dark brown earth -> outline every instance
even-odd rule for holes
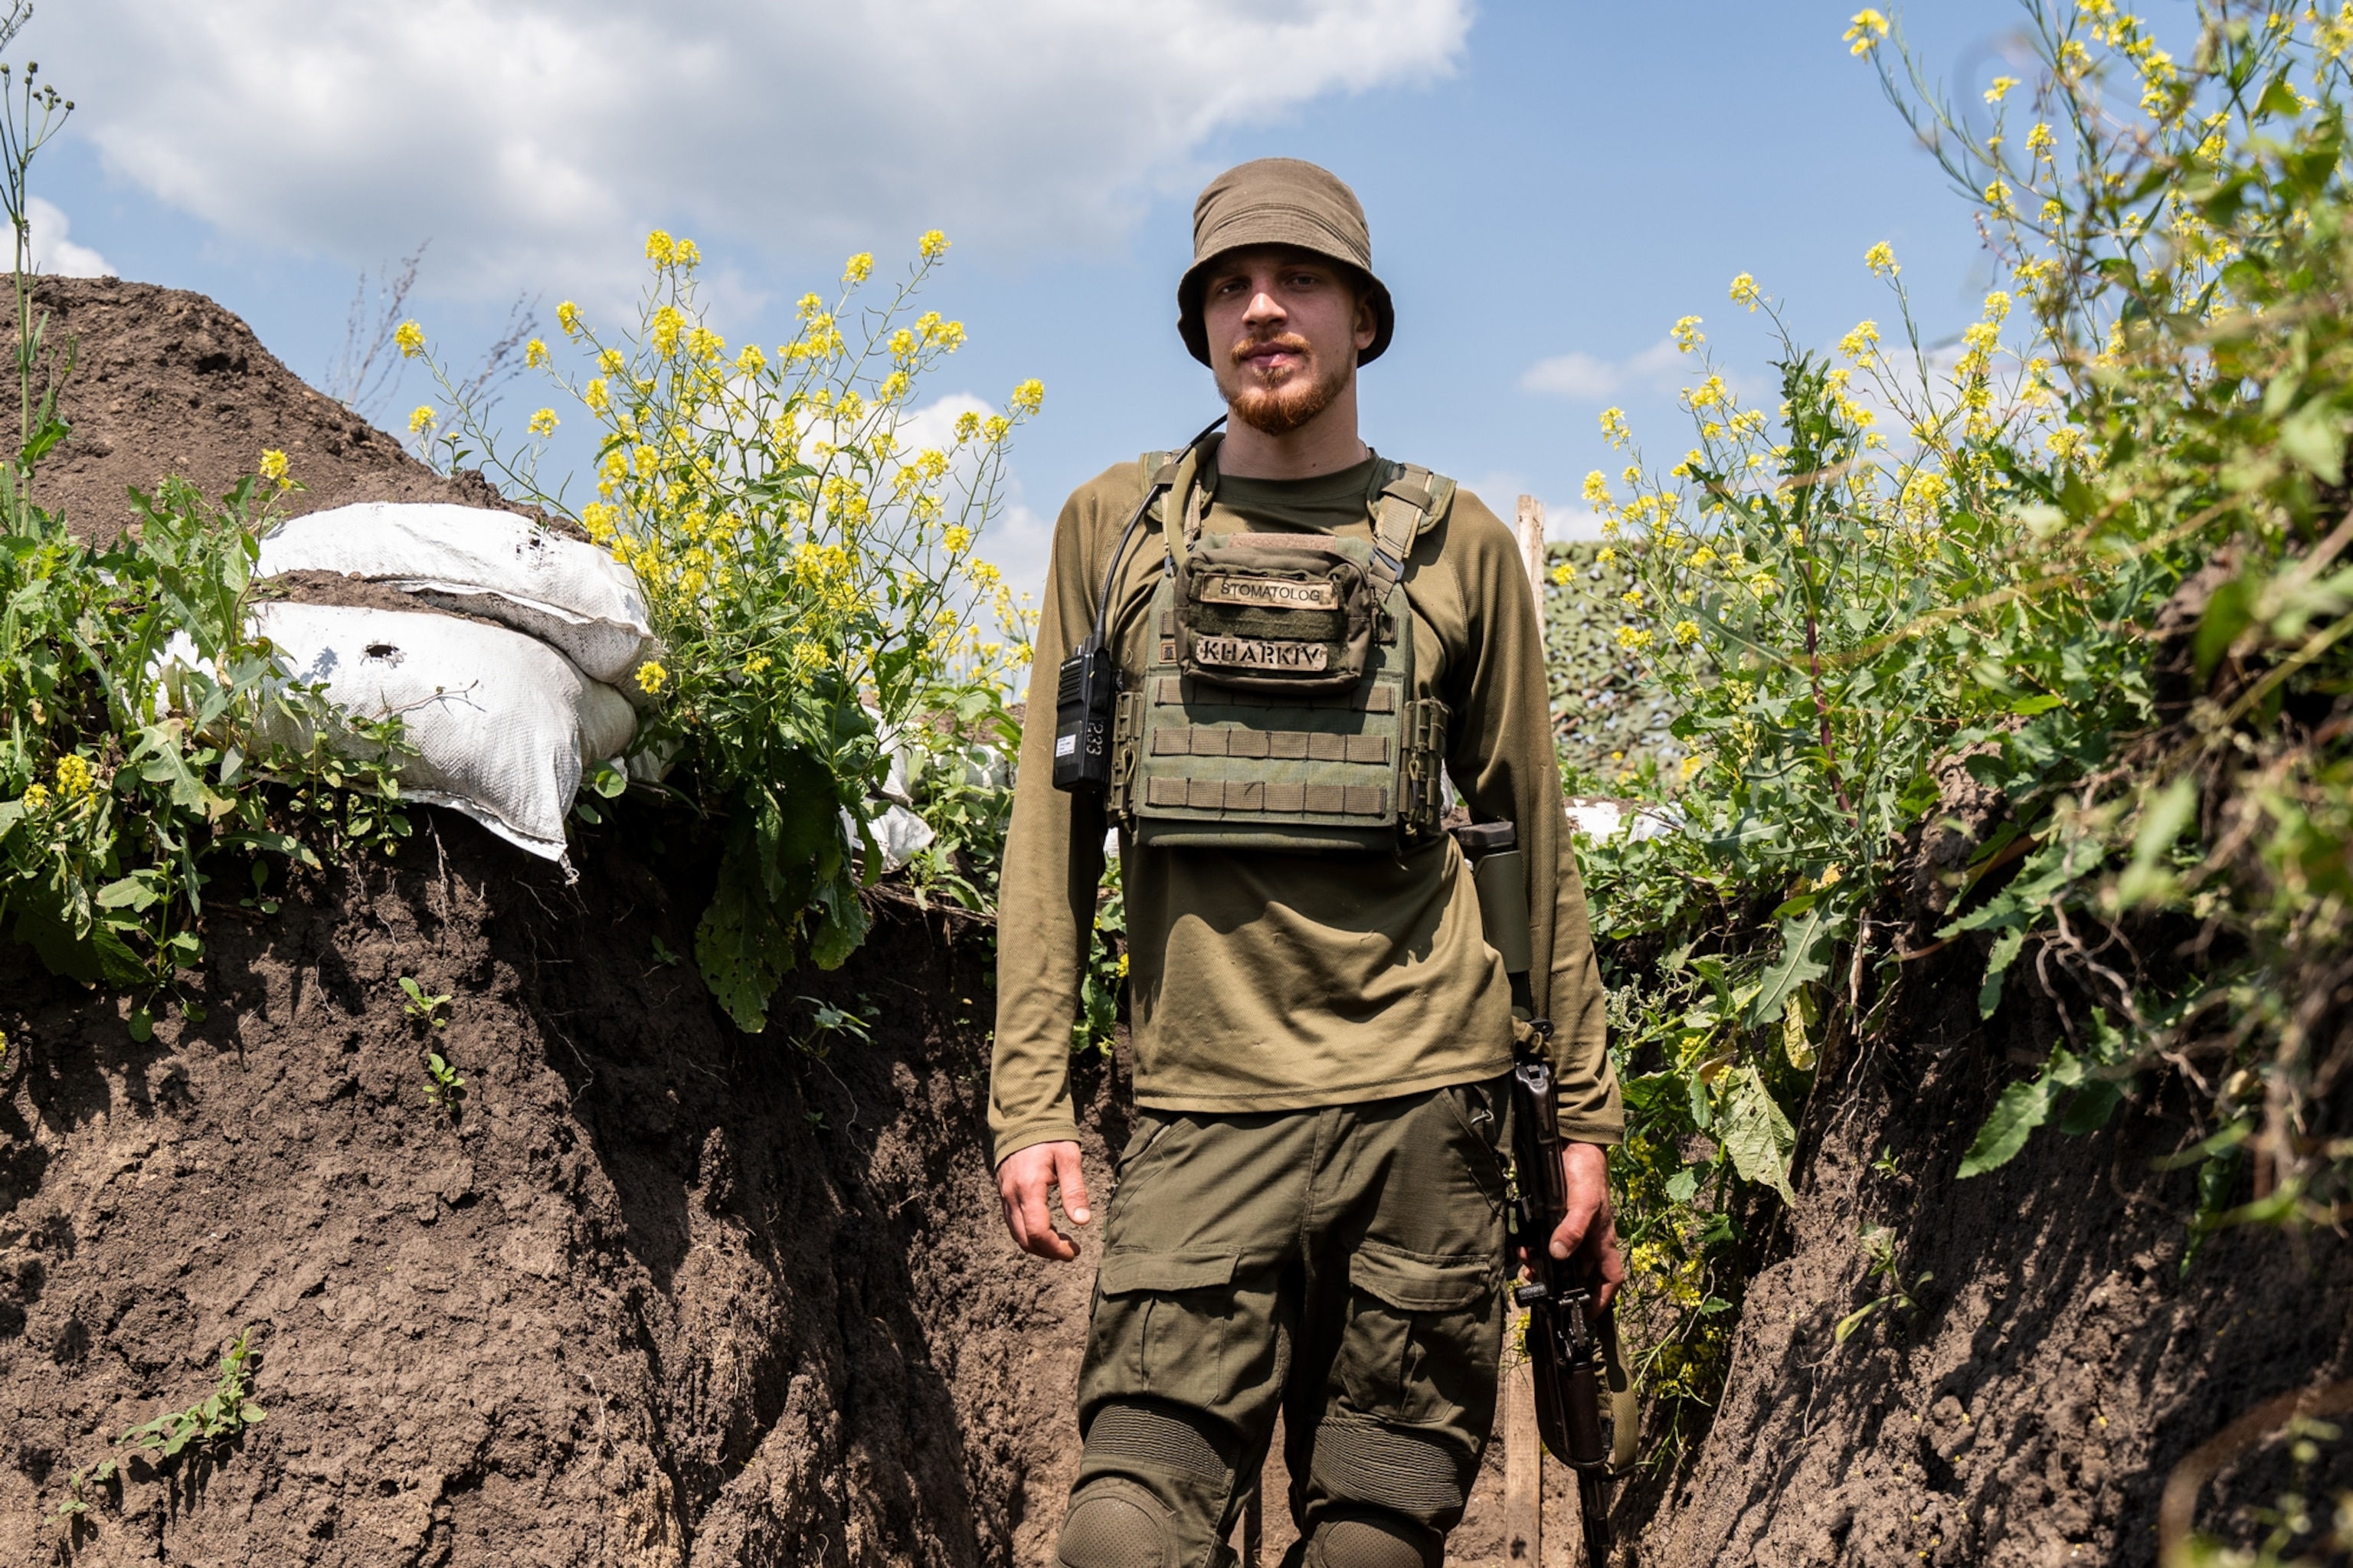
[[[0,1567],[52,1563],[1045,1564],[1076,1457],[1071,1399],[1092,1269],[1020,1260],[1003,1235],[984,1150],[992,933],[885,891],[871,943],[839,973],[793,976],[787,993],[871,1012],[871,1044],[815,1031],[811,1001],[784,1006],[766,1037],[741,1036],[711,1006],[685,954],[711,868],[685,822],[634,803],[575,847],[576,886],[448,813],[426,810],[403,856],[303,874],[274,917],[222,908],[210,919],[205,1020],[132,1041],[125,1001],[46,977],[17,947],[0,956]],[[2148,1563],[2157,1494],[2180,1456],[2272,1393],[2353,1376],[2353,1266],[2340,1237],[2226,1233],[2181,1273],[2190,1175],[2149,1169],[2192,1134],[2181,1097],[2159,1084],[2105,1133],[2071,1140],[2045,1128],[2009,1169],[1967,1183],[1952,1172],[1992,1097],[2060,1026],[2021,986],[1990,1027],[1975,1019],[1977,958],[1964,946],[1915,964],[1902,1022],[1876,1044],[1830,1061],[1800,1128],[1799,1202],[1788,1216],[1755,1215],[1767,1266],[1751,1289],[1721,1416],[1685,1467],[1630,1489],[1621,1563]],[[292,456],[300,511],[361,499],[495,499],[438,478],[284,370],[232,316],[197,296],[129,283],[42,281],[42,300],[82,352],[66,402],[76,437],[43,471],[41,498],[97,535],[128,519],[122,489],[178,471],[217,492],[275,446]],[[267,1421],[210,1462],[130,1466],[71,1531],[47,1519],[123,1429],[209,1393],[222,1342],[251,1325]],[[1834,1346],[1831,1326],[1866,1298],[1857,1231],[1894,1224],[1921,1304]],[[2276,1445],[2230,1474],[2202,1516],[2252,1540],[2250,1515],[2292,1481]],[[1124,1137],[1124,1082],[1117,1063],[1077,1064],[1092,1162]],[[1451,1558],[1503,1563],[1498,1445]],[[1544,1563],[1577,1561],[1574,1510],[1554,1469]],[[454,1117],[425,1099],[428,1042],[469,1080]],[[403,1016],[402,974],[454,999],[440,1033]],[[2339,1443],[2303,1481],[2314,1495],[2353,1483]]]
[[[277,510],[290,516],[364,501],[445,501],[496,508],[509,505],[490,484],[471,474],[446,480],[411,456],[396,439],[305,384],[263,346],[241,319],[202,294],[111,279],[43,278],[37,282],[34,309],[47,315],[45,345],[60,352],[70,341],[77,361],[58,403],[73,436],[40,466],[36,502],[63,515],[78,535],[102,543],[135,517],[127,490],[151,491],[168,473],[216,496],[256,471],[264,450],[286,451],[291,478],[304,487],[279,497]]]
[[[1991,1020],[1977,1013],[1988,941],[1971,937],[1907,964],[1885,1028],[1862,1043],[1831,1043],[1798,1129],[1795,1209],[1753,1216],[1767,1234],[1766,1266],[1750,1285],[1733,1352],[1733,1373],[1705,1444],[1680,1474],[1647,1478],[1628,1511],[1644,1522],[1637,1561],[1676,1568],[1726,1563],[1785,1565],[2155,1563],[2158,1499],[2176,1465],[2235,1418],[2278,1394],[2325,1388],[2353,1376],[2353,1252],[2341,1233],[2230,1229],[2212,1235],[2185,1269],[2197,1173],[2154,1168],[2202,1134],[2179,1076],[2147,1073],[2105,1130],[2075,1138],[2044,1127],[2007,1166],[1964,1181],[1957,1170],[2002,1087],[2046,1061],[2083,1000],[2042,988],[2034,963],[2020,962]],[[2003,809],[1957,760],[1946,764],[1936,824],[1914,835],[1910,874],[1881,912],[1882,925],[1908,926],[1906,950],[1931,948],[1958,869]],[[2353,1442],[2335,1441],[2298,1473],[2275,1442],[2253,1447],[2204,1497],[2200,1526],[2242,1545],[2263,1537],[2255,1514],[2292,1491],[2314,1499],[2325,1520],[2333,1495],[2353,1489]],[[1895,1259],[1917,1307],[1879,1311],[1841,1346],[1834,1326],[1890,1287],[1867,1276],[1860,1233],[1875,1224],[1901,1237]],[[2327,1561],[2353,1562],[2353,1539]]]
[[[305,880],[277,917],[213,921],[207,1021],[132,1043],[119,1002],[39,974],[14,947],[0,957],[10,1071],[0,1126],[0,1564],[47,1563],[61,1531],[38,1520],[125,1427],[208,1393],[221,1342],[254,1324],[266,1420],[216,1463],[159,1473],[137,1461],[73,1534],[77,1562],[1002,1563],[1038,1556],[1072,1370],[1056,1335],[1025,1336],[1083,1313],[1084,1276],[1022,1266],[997,1229],[982,1148],[989,952],[985,935],[884,900],[875,938],[847,969],[796,982],[810,995],[875,1012],[874,1043],[822,1040],[801,1002],[764,1039],[737,1035],[712,1008],[691,967],[657,962],[655,939],[686,951],[703,888],[680,825],[632,823],[649,854],[591,838],[578,885],[437,811],[404,863],[348,864]],[[429,1042],[469,1080],[454,1118],[427,1104],[422,1055]],[[456,997],[439,1033],[403,1016],[401,974]]]
[[[2180,1148],[2187,1121],[2179,1100],[2124,1111],[2105,1132],[2073,1139],[2046,1127],[2008,1167],[1964,1182],[1953,1175],[1995,1094],[2019,1069],[1973,1042],[1975,969],[1960,960],[1921,980],[1963,1001],[1952,1029],[1880,1047],[1841,1076],[1803,1130],[1814,1146],[1778,1258],[1751,1285],[1735,1351],[1736,1372],[1704,1448],[1645,1533],[1640,1561],[1664,1565],[2154,1563],[2157,1499],[2175,1464],[2238,1415],[2274,1394],[2353,1377],[2353,1249],[2325,1231],[2298,1244],[2270,1231],[2227,1231],[2210,1240],[2183,1277],[2187,1217],[2196,1207],[2194,1172],[2157,1173],[2150,1162]],[[2274,1449],[2255,1455],[2200,1520],[2242,1542],[2260,1538],[2245,1513],[2295,1489],[2319,1499],[2353,1488],[2353,1445],[2336,1443],[2298,1486]],[[1865,1278],[1858,1230],[1874,1223],[1897,1229],[1905,1279],[1931,1275],[1914,1313],[1883,1312],[1841,1346],[1833,1325],[1886,1287]],[[1897,1171],[1873,1169],[1884,1151]]]

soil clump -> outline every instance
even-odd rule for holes
[[[34,491],[36,503],[62,515],[77,535],[96,544],[109,541],[137,516],[126,493],[132,487],[150,493],[165,475],[178,476],[215,497],[256,471],[264,449],[287,452],[290,476],[303,487],[277,497],[276,511],[290,516],[366,501],[442,502],[538,514],[507,500],[476,472],[445,479],[408,453],[398,440],[305,383],[264,347],[243,320],[202,294],[121,280],[42,277],[35,284],[34,311],[48,317],[44,343],[61,364],[69,339],[77,358],[58,400],[72,436],[41,462]]]

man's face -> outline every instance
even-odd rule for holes
[[[1271,246],[1243,249],[1220,258],[1206,279],[1203,315],[1216,381],[1234,417],[1268,435],[1282,435],[1303,426],[1325,409],[1351,382],[1359,353],[1373,343],[1377,323],[1371,302],[1360,299],[1346,270],[1308,251]]]

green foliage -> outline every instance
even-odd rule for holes
[[[1883,1031],[1931,947],[1984,958],[1968,980],[1988,1019],[2030,985],[2063,1034],[2041,1072],[2002,1090],[1959,1167],[1964,1177],[2000,1168],[2045,1127],[2087,1134],[2165,1071],[2210,1097],[2178,1164],[2198,1168],[2193,1240],[2228,1224],[2333,1224],[2353,1206],[2353,1129],[2340,1125],[2353,1029],[2343,957],[2353,937],[2353,575],[2346,456],[2353,423],[2353,182],[2346,123],[2353,29],[2323,16],[2200,5],[2200,44],[2186,63],[2156,49],[2137,20],[2103,5],[2055,10],[2028,3],[2040,78],[1997,90],[1991,135],[1972,132],[1904,61],[1900,34],[1852,36],[1978,215],[2017,291],[1996,289],[1949,355],[1921,344],[1887,246],[1863,259],[1893,292],[1892,330],[1862,322],[1826,357],[1781,332],[1776,397],[1748,408],[1709,359],[1697,317],[1678,323],[1697,444],[1662,474],[1642,463],[1587,482],[1630,577],[1612,637],[1666,696],[1682,761],[1651,780],[1672,832],[1584,847],[1630,1127],[1620,1173],[1639,1306],[1684,1343],[1695,1271],[1738,1298],[1746,1219],[1796,1185],[1767,1104],[1792,1122],[1820,1066]],[[1924,945],[1891,895],[1957,793],[1991,816],[1968,863],[1936,886]],[[1903,1301],[1890,1245],[1881,1294],[1848,1327]],[[1733,302],[1779,317],[1745,273]],[[1615,409],[1604,433],[1632,444]]]
[[[934,840],[911,860],[906,873],[920,905],[935,892],[975,912],[994,916],[1013,803],[1012,760],[1018,754],[1022,726],[1005,700],[1005,687],[976,682],[955,695],[953,705],[919,722],[913,734],[913,777],[908,781],[913,807],[934,831]]]
[[[140,992],[130,1028],[147,1039],[158,1001],[174,1001],[191,1020],[203,1015],[181,979],[201,960],[207,888],[225,859],[255,891],[241,903],[267,914],[270,861],[317,866],[320,850],[368,845],[390,853],[408,831],[394,774],[408,751],[397,715],[349,720],[326,702],[323,686],[296,683],[248,622],[252,567],[275,491],[243,481],[216,503],[176,478],[133,500],[132,527],[102,548],[85,544],[35,502],[37,464],[70,435],[58,410],[58,392],[72,370],[73,348],[47,344],[46,316],[32,312],[30,272],[21,263],[15,278],[21,440],[0,464],[0,927],[59,975]],[[29,67],[15,100],[0,77],[0,180],[24,258],[26,172],[65,101],[32,86]],[[30,11],[19,4],[0,19],[2,44]]]
[[[118,1460],[111,1456],[93,1466],[69,1472],[67,1496],[50,1517],[50,1522],[68,1528],[91,1511],[92,1501],[91,1489],[105,1487],[115,1480],[119,1470]]]
[[[1998,931],[1987,991],[2004,964],[2049,958],[2124,1022],[2133,1063],[2173,1060],[2216,1086],[2215,1121],[2256,1120],[2246,1150],[2258,1200],[2235,1211],[2201,1202],[2201,1214],[2328,1224],[2353,1192],[2353,1129],[2330,1127],[2321,1091],[2353,1046],[2338,975],[2353,915],[2353,758],[2346,744],[2353,669],[2344,461],[2353,402],[2353,193],[2348,164],[2348,29],[2323,13],[2248,15],[2207,4],[2190,59],[2168,59],[2130,16],[2034,15],[2044,69],[2028,102],[2052,156],[2024,161],[1998,113],[1992,140],[1968,135],[1931,95],[1890,85],[1961,187],[1978,195],[1997,249],[2030,295],[2048,351],[2067,375],[2069,429],[2053,439],[2069,463],[2021,480],[2021,526],[2037,634],[1996,652],[2013,684],[2050,692],[1974,770],[2005,790],[2025,853],[2007,887],[1947,928]],[[2190,965],[2152,962],[2129,932],[2203,928]],[[2141,98],[2139,117],[2116,117],[2120,85]]]
[[[918,241],[919,259],[885,302],[864,303],[873,257],[850,257],[835,300],[805,296],[795,337],[771,354],[752,344],[732,349],[705,319],[694,243],[655,230],[646,243],[652,273],[634,330],[601,332],[568,302],[557,320],[591,374],[566,374],[547,344],[533,339],[524,357],[602,432],[593,499],[575,513],[588,535],[636,572],[664,651],[636,672],[636,685],[659,703],[640,729],[636,750],[675,760],[669,793],[723,823],[723,865],[694,951],[713,996],[746,1033],[765,1029],[769,1001],[802,953],[823,969],[840,965],[867,934],[860,890],[881,863],[866,819],[890,772],[890,741],[943,714],[979,722],[1014,676],[1024,646],[982,626],[1018,627],[1022,614],[994,567],[973,553],[984,525],[1000,508],[1004,457],[1012,430],[1041,405],[1039,384],[1019,383],[999,414],[966,413],[918,446],[917,390],[964,342],[962,324],[914,307],[948,244],[935,230]],[[431,364],[449,408],[419,407],[410,427],[439,467],[478,460],[518,493],[566,512],[563,486],[543,490],[536,463],[561,417],[550,407],[531,418],[532,444],[504,452],[488,427],[481,388],[460,386],[430,356],[423,331],[407,323],[396,341]],[[947,841],[917,869],[918,884],[979,907],[993,896],[977,856],[1001,842],[1002,800],[944,767],[933,781],[933,825]]]
[[[220,1361],[216,1385],[211,1395],[184,1410],[167,1412],[124,1433],[117,1445],[168,1463],[192,1448],[196,1457],[214,1458],[248,1429],[264,1422],[268,1413],[251,1399],[251,1381],[259,1359],[250,1349],[251,1328],[246,1329],[227,1345]]]
[[[1072,1051],[1108,1056],[1115,1046],[1121,1001],[1130,969],[1126,935],[1122,862],[1115,853],[1107,857],[1090,946],[1088,965],[1082,980],[1081,1012],[1072,1027]]]
[[[1564,787],[1570,795],[1619,795],[1680,760],[1683,751],[1668,731],[1673,715],[1671,697],[1617,641],[1616,632],[1631,616],[1621,597],[1635,585],[1626,545],[1579,541],[1549,545],[1550,573],[1543,586],[1548,681]]]
[[[444,1028],[448,1021],[447,1011],[452,1000],[450,994],[430,994],[414,978],[404,975],[397,978],[399,988],[404,994],[403,1012],[406,1016],[434,1030]]]
[[[447,1113],[455,1113],[464,1095],[466,1081],[438,1051],[428,1051],[426,1057],[427,1083],[425,1092],[429,1106]]]
[[[1906,1286],[1895,1257],[1899,1239],[1891,1226],[1865,1226],[1859,1238],[1866,1261],[1865,1287],[1876,1281],[1886,1287],[1882,1293],[1842,1318],[1834,1328],[1834,1343],[1842,1344],[1875,1315],[1884,1310],[1910,1312],[1918,1307],[1913,1293],[1933,1281],[1933,1275],[1924,1270]]]
[[[102,550],[84,546],[16,489],[0,557],[0,918],[57,973],[179,999],[179,976],[198,963],[208,868],[225,855],[245,860],[238,877],[266,886],[265,856],[316,866],[318,847],[372,846],[390,853],[407,832],[394,772],[407,753],[397,716],[356,724],[333,710],[320,687],[295,683],[245,617],[258,525],[249,482],[212,505],[184,482],[167,480],[154,497],[139,496],[136,527]]]
[[[845,1040],[861,1046],[872,1044],[871,1024],[880,1013],[861,998],[858,1009],[843,1009],[816,998],[804,996],[797,999],[811,1008],[810,1026],[794,1038],[794,1046],[805,1055],[821,1062],[829,1057],[836,1044]]]

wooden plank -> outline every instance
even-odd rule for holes
[[[1532,1363],[1514,1348],[1525,1343],[1525,1314],[1520,1315],[1518,1330],[1506,1335],[1508,1363],[1504,1371],[1502,1390],[1504,1405],[1504,1562],[1525,1568],[1540,1568],[1543,1507],[1542,1445],[1538,1431]]]
[[[1544,630],[1545,612],[1545,579],[1548,568],[1546,556],[1544,508],[1539,499],[1524,493],[1517,499],[1516,533],[1535,598],[1539,634]]]

